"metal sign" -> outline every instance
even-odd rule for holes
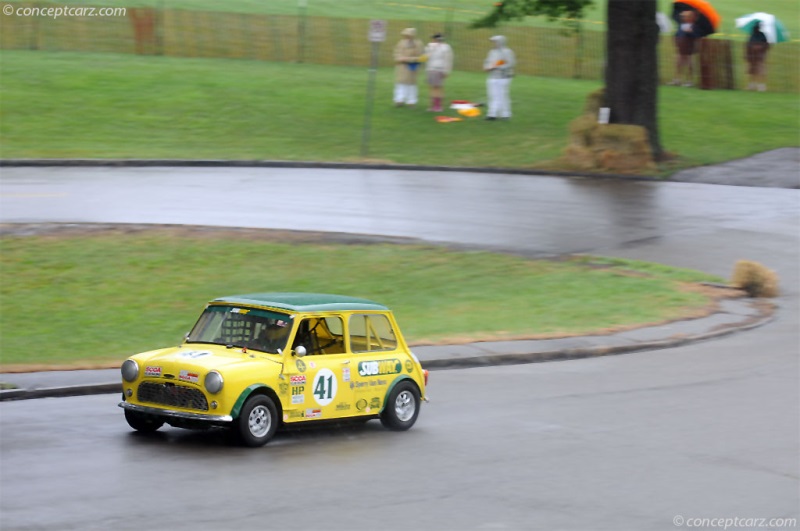
[[[387,22],[386,20],[370,20],[369,27],[369,31],[368,36],[369,42],[383,42],[386,40]]]

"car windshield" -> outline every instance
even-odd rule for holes
[[[278,353],[284,350],[291,328],[291,315],[260,309],[223,305],[212,305],[207,307],[187,337],[187,343],[205,343],[250,348],[272,353]]]

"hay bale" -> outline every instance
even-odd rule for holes
[[[597,117],[601,107],[605,107],[605,88],[600,88],[588,95],[585,104],[584,113],[592,116]]]
[[[644,168],[653,169],[655,166],[649,153],[635,153],[619,151],[611,149],[607,149],[602,151],[595,157],[596,163],[602,170],[624,173],[631,172],[636,172]]]
[[[586,147],[575,144],[570,144],[564,151],[564,158],[567,164],[574,168],[582,170],[591,170],[596,168],[595,154],[592,150]]]
[[[590,146],[593,132],[598,126],[596,118],[588,114],[585,114],[573,120],[569,123],[570,141],[571,143],[579,146],[586,147]]]
[[[584,170],[599,170],[622,172],[637,172],[643,170],[655,170],[656,166],[653,157],[647,130],[641,126],[625,124],[598,124],[598,110],[604,106],[605,89],[601,88],[587,95],[584,113],[569,123],[570,145],[564,150],[565,160],[569,165]]]
[[[731,282],[732,285],[744,291],[751,297],[775,297],[779,294],[778,285],[778,276],[774,271],[757,262],[744,260],[739,260],[735,264]]]

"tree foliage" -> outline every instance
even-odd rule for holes
[[[501,22],[511,20],[520,20],[528,16],[544,16],[551,20],[559,18],[578,19],[583,18],[584,9],[593,4],[593,0],[506,0],[495,3],[493,8],[488,14],[472,23],[471,28],[482,28],[495,27]]]

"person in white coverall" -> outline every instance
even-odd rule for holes
[[[483,69],[488,72],[487,87],[488,107],[486,120],[509,119],[511,115],[510,86],[513,77],[516,60],[514,52],[506,46],[506,37],[497,35],[490,38],[494,45],[484,62]]]

